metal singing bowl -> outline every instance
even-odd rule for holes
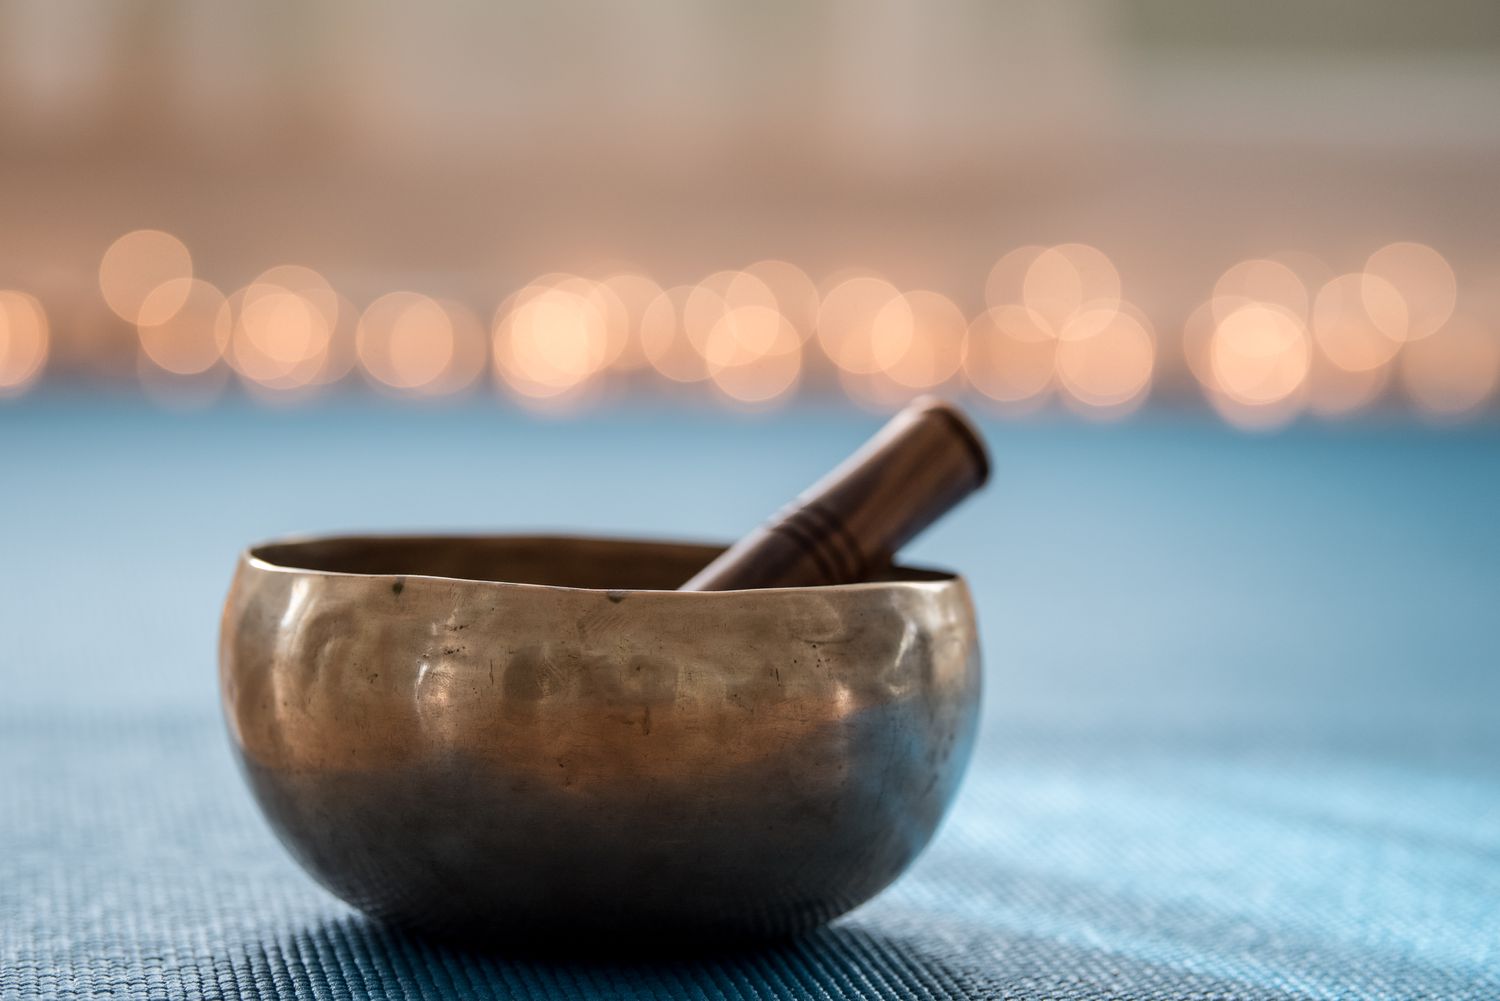
[[[324,538],[261,544],[242,555],[224,613],[220,649],[222,697],[232,740],[260,806],[291,853],[322,885],[372,917],[429,932],[501,941],[552,933],[727,938],[795,933],[826,922],[869,899],[898,876],[931,838],[964,772],[975,732],[981,674],[975,624],[966,584],[957,576],[897,567],[884,580],[842,586],[693,593],[673,591],[722,549],[662,542],[504,536]]]

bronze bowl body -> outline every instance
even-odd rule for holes
[[[326,537],[261,545],[242,555],[225,608],[220,643],[221,694],[232,742],[257,801],[289,852],[327,889],[374,918],[427,932],[472,938],[532,940],[555,933],[723,939],[796,933],[830,920],[870,898],[899,875],[932,837],[961,780],[975,734],[981,680],[976,629],[967,586],[957,576],[895,567],[885,580],[842,586],[714,592],[672,591],[722,550],[711,546],[579,537]]]

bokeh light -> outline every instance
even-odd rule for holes
[[[690,339],[683,318],[690,299],[712,293],[695,286],[683,285],[664,290],[644,311],[641,324],[642,349],[647,360],[657,373],[674,382],[691,383],[707,379],[709,374],[703,351]],[[717,312],[721,316],[724,310],[721,305]]]
[[[490,365],[491,343],[484,324],[479,315],[465,304],[447,299],[437,299],[438,304],[447,315],[453,340],[453,350],[448,367],[440,376],[425,388],[430,395],[450,395],[466,391],[477,385]]]
[[[451,321],[443,307],[430,297],[414,292],[391,292],[373,302],[362,315],[357,331],[357,352],[363,369],[376,380],[389,387],[405,390],[418,390],[435,382],[450,365],[454,354],[454,337]]]
[[[233,329],[233,317],[226,297],[214,286],[198,278],[172,279],[160,285],[147,296],[141,312],[146,316],[166,316],[161,322],[137,324],[137,334],[142,350],[149,360],[165,372],[183,376],[195,375],[205,372],[219,363],[229,347]],[[172,310],[157,305],[157,298],[178,304]]]
[[[1046,248],[1036,244],[1028,244],[1011,250],[998,259],[987,275],[984,292],[986,303],[992,308],[1001,308],[1022,304],[1027,274],[1032,264]]]
[[[1331,363],[1350,372],[1365,372],[1387,365],[1401,346],[1401,337],[1387,332],[1405,330],[1407,325],[1407,304],[1393,286],[1380,277],[1370,274],[1346,274],[1329,281],[1318,292],[1312,311],[1312,329],[1319,348]]]
[[[277,293],[290,293],[304,300],[318,311],[327,330],[327,344],[320,357],[317,369],[298,385],[316,386],[337,382],[352,370],[357,360],[355,339],[359,313],[350,302],[337,292],[324,276],[312,268],[294,264],[284,264],[267,269],[242,291],[238,299],[241,312],[259,296]]]
[[[602,298],[606,303],[613,302],[618,308],[606,312],[607,339],[610,344],[620,346],[613,354],[612,368],[623,371],[634,371],[650,365],[645,353],[642,334],[645,312],[663,291],[659,284],[647,276],[631,272],[622,272],[607,277],[598,284],[608,295]]]
[[[1056,374],[1069,399],[1083,405],[1086,413],[1109,417],[1121,415],[1135,408],[1145,399],[1155,366],[1155,341],[1144,322],[1129,311],[1110,306],[1099,306],[1077,312],[1060,331],[1056,351]]]
[[[779,304],[773,291],[759,278],[742,271],[724,270],[708,275],[689,291],[679,310],[681,330],[695,355],[707,361],[710,340],[723,319],[734,310],[750,307],[779,314]],[[711,368],[704,366],[705,375],[712,375]]]
[[[1253,406],[1277,404],[1291,397],[1301,389],[1310,368],[1310,344],[1305,328],[1293,315],[1280,307],[1263,303],[1250,303],[1236,308],[1217,324],[1209,350],[1209,358],[1216,388],[1238,403]]]
[[[854,374],[867,375],[881,370],[888,361],[902,356],[915,336],[915,321],[910,305],[895,286],[883,279],[872,276],[858,276],[843,281],[824,295],[818,313],[817,338],[827,357],[840,369]]]
[[[961,368],[968,323],[961,310],[946,296],[928,290],[916,290],[890,300],[876,315],[872,330],[873,354],[877,360],[879,373],[898,385],[913,390],[935,389],[951,380]]]
[[[572,277],[554,287],[585,299],[598,318],[602,340],[602,351],[596,372],[615,367],[630,347],[632,320],[629,309],[624,301],[609,284],[580,277]]]
[[[1229,422],[1247,429],[1263,430],[1278,427],[1292,420],[1303,408],[1312,355],[1311,340],[1303,323],[1280,306],[1263,303],[1249,303],[1236,308],[1215,325],[1206,352],[1208,382],[1204,383],[1210,403]]]
[[[733,401],[746,404],[765,404],[783,397],[797,384],[802,368],[802,339],[792,324],[778,310],[758,305],[738,305],[723,314],[709,335],[704,356],[714,386]]]
[[[1050,326],[1041,314],[1022,305],[1006,305],[986,310],[970,324],[965,341],[963,361],[964,372],[969,384],[989,399],[1006,405],[1037,404],[1043,401],[1053,384],[1057,340]]]
[[[34,297],[24,292],[0,289],[0,395],[17,395],[27,389],[43,371],[49,354],[50,334],[46,313],[41,303]]]
[[[493,332],[493,358],[496,374],[512,389],[524,397],[535,399],[555,398],[576,392],[606,365],[610,348],[609,321],[591,283],[567,277],[554,284],[534,283],[516,294],[498,311]]]
[[[156,229],[140,229],[125,234],[114,241],[102,256],[98,271],[99,288],[108,306],[121,318],[133,324],[157,325],[166,322],[185,301],[192,287],[179,282],[193,276],[192,257],[184,243],[170,234]],[[173,287],[181,298],[170,295],[152,295],[161,285],[178,281]]]
[[[228,358],[232,366],[251,387],[284,393],[304,389],[318,383],[332,347],[333,329],[324,310],[313,300],[299,293],[274,286],[251,285],[230,297],[230,305],[235,317]]]
[[[851,326],[842,343],[845,364],[838,371],[839,383],[846,394],[862,405],[880,412],[906,402],[920,393],[937,389],[952,381],[962,369],[968,323],[961,310],[948,297],[934,291],[919,290],[887,297],[889,287],[881,283],[864,288],[876,292],[872,299],[885,298],[885,302],[869,320],[869,327]],[[823,305],[838,308],[839,298],[832,292]],[[862,306],[864,300],[851,297],[844,305]]]
[[[1453,322],[1459,291],[1452,267],[1435,247],[1408,241],[1390,243],[1369,254],[1361,270],[1335,276],[1321,258],[1297,249],[1240,261],[1225,269],[1173,337],[1159,343],[1150,318],[1127,299],[1116,262],[1096,246],[1077,242],[1023,245],[999,257],[985,277],[983,310],[968,318],[949,292],[904,290],[869,268],[841,267],[816,280],[793,261],[771,257],[667,289],[648,273],[618,269],[599,279],[552,271],[504,297],[488,330],[464,304],[404,290],[380,295],[360,312],[316,269],[292,263],[270,267],[230,297],[193,274],[194,259],[183,241],[161,229],[139,229],[115,239],[99,260],[94,318],[79,316],[60,340],[35,297],[5,292],[0,392],[14,394],[33,382],[50,356],[55,370],[119,378],[135,358],[138,384],[155,398],[212,399],[232,373],[268,399],[301,398],[359,369],[374,388],[404,396],[444,396],[473,385],[486,369],[521,403],[568,407],[616,388],[638,391],[652,379],[710,389],[723,404],[758,407],[784,400],[803,387],[836,387],[855,402],[883,411],[921,392],[966,389],[1011,413],[1037,408],[1057,393],[1070,408],[1090,417],[1119,417],[1181,377],[1176,351],[1212,406],[1233,424],[1256,428],[1279,426],[1302,412],[1342,419],[1379,405],[1399,375],[1403,399],[1424,413],[1445,419],[1475,413],[1495,394],[1494,337],[1472,319]],[[101,320],[105,307],[131,324],[134,338]]]
[[[1213,392],[1216,387],[1216,378],[1212,370],[1211,347],[1218,324],[1215,300],[1209,299],[1198,305],[1181,324],[1179,346],[1189,371],[1203,389]]]
[[[374,381],[385,388],[421,395],[444,395],[462,390],[474,381],[484,366],[485,354],[483,328],[471,312],[456,303],[448,303],[413,291],[390,292],[371,303],[360,318],[356,336],[357,355],[362,369]]]
[[[1213,292],[1212,306],[1215,322],[1221,322],[1233,311],[1246,304],[1261,303],[1277,305],[1304,323],[1309,315],[1309,296],[1307,287],[1299,276],[1287,263],[1272,259],[1251,259],[1237,263],[1225,271],[1216,282]]]
[[[1453,314],[1457,300],[1457,287],[1454,272],[1445,258],[1432,247],[1417,242],[1395,242],[1387,245],[1371,254],[1363,272],[1373,280],[1364,287],[1373,300],[1369,305],[1370,315],[1378,323],[1394,315],[1383,301],[1388,294],[1381,282],[1394,288],[1406,305],[1404,322],[1399,329],[1381,329],[1394,339],[1416,340],[1429,336],[1441,329]]]
[[[278,290],[297,294],[312,304],[321,312],[330,328],[336,326],[340,319],[341,301],[330,282],[320,273],[309,267],[293,264],[285,264],[272,267],[261,273],[247,288],[247,295],[252,296]]]
[[[780,312],[780,303],[775,292],[766,282],[756,275],[747,271],[735,270],[721,270],[711,274],[698,283],[698,287],[712,292],[726,307],[755,306]]]
[[[1112,262],[1101,250],[1085,244],[1071,243],[1047,248],[1039,253],[1027,268],[1022,288],[1022,302],[1042,315],[1060,329],[1072,315],[1088,306],[1113,306],[1119,303],[1121,292],[1120,277]]]
[[[803,269],[788,261],[776,259],[765,259],[751,264],[744,268],[744,273],[763,283],[774,295],[780,312],[790,322],[803,340],[807,340],[814,334],[821,297],[817,286]]]
[[[321,386],[336,383],[351,373],[358,364],[357,349],[357,328],[361,313],[348,299],[336,292],[335,299],[336,322],[331,331],[327,350],[313,383]],[[480,341],[487,340],[480,324]],[[480,349],[485,353],[487,358],[487,346]]]

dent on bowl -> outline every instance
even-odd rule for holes
[[[579,538],[500,537],[348,537],[266,544],[242,555],[224,611],[220,656],[221,693],[233,743],[261,808],[290,852],[323,886],[375,918],[440,934],[529,939],[555,932],[728,938],[792,933],[814,927],[866,901],[899,875],[930,839],[961,779],[975,732],[980,672],[974,617],[965,583],[955,576],[897,568],[888,580],[846,586],[700,593],[672,591],[720,551],[717,547]]]

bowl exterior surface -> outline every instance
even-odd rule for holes
[[[975,732],[980,674],[974,614],[962,579],[921,579],[825,588],[705,593],[553,586],[560,580],[630,579],[668,588],[714,556],[714,548],[596,539],[483,539],[485,566],[451,566],[435,554],[464,540],[337,540],[265,547],[242,557],[224,611],[220,652],[221,692],[231,738],[257,800],[282,841],[309,872],[338,896],[376,918],[445,935],[537,937],[561,932],[718,938],[793,933],[827,921],[866,900],[898,876],[931,838],[961,779]],[[496,575],[526,583],[423,575],[434,570]]]

